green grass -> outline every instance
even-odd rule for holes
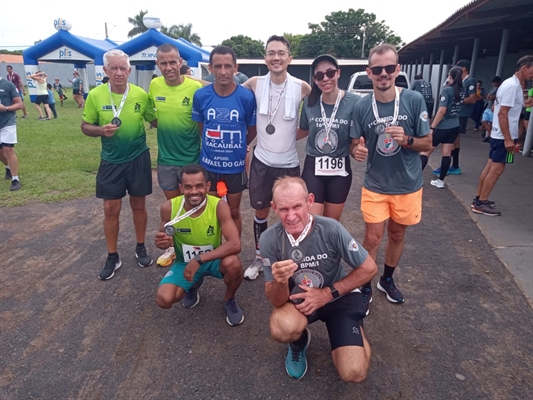
[[[56,94],[56,108],[58,115],[58,119],[39,121],[35,105],[30,102],[27,96],[25,102],[28,113],[28,119],[18,118],[17,125],[18,143],[15,148],[19,163],[19,174],[22,187],[19,191],[9,192],[10,182],[3,180],[3,168],[0,177],[2,183],[0,190],[0,207],[7,207],[18,206],[39,202],[57,202],[95,195],[95,180],[100,160],[101,143],[99,138],[92,138],[84,135],[80,130],[82,110],[78,108],[69,91],[68,97],[62,108]],[[157,154],[156,130],[147,130],[147,141],[151,151],[152,165],[154,168]],[[18,110],[17,115],[21,116],[22,112]]]

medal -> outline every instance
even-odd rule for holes
[[[302,262],[305,257],[305,254],[302,248],[298,246],[295,246],[290,249],[289,254],[289,258],[293,260],[296,264]]]
[[[275,129],[274,125],[273,125],[269,123],[266,127],[266,133],[270,135],[274,134],[275,133]]]
[[[322,100],[322,94],[320,97],[320,103],[322,120],[324,125],[324,129],[326,133],[324,140],[324,145],[320,150],[325,154],[331,154],[334,150],[329,139],[329,135],[331,131],[339,105],[341,98],[342,93],[339,89],[335,103],[335,104],[329,119],[326,118],[326,115]]]
[[[269,92],[268,115],[268,123],[266,127],[266,133],[270,135],[274,134],[275,128],[272,122],[275,115],[279,107],[284,94],[287,83],[286,79],[282,89],[276,105],[274,109],[272,109],[272,82],[270,79],[269,86]]]
[[[172,236],[175,234],[176,230],[173,225],[185,219],[199,210],[204,207],[207,201],[207,197],[205,197],[201,204],[195,207],[181,215],[180,214],[183,209],[185,201],[184,197],[182,201],[179,209],[174,219],[168,222],[164,226],[164,231],[168,236]]]
[[[384,133],[386,126],[397,125],[397,121],[399,113],[400,100],[400,96],[398,87],[395,87],[395,95],[394,112],[392,121],[388,124],[386,118],[380,118],[378,112],[377,105],[374,94],[372,94],[372,106],[373,112],[376,122],[380,124],[376,126],[376,132],[379,134]]]
[[[333,148],[329,143],[325,143],[321,149],[324,154],[329,154],[333,152]]]
[[[120,104],[117,110],[113,100],[111,88],[110,84],[108,82],[108,88],[110,96],[110,99],[114,117],[111,121],[112,124],[118,126],[116,127],[120,127],[122,122],[121,121],[119,117],[120,115],[126,100],[129,90],[129,84],[128,84],[124,93]]]
[[[164,230],[166,235],[170,236],[174,236],[175,232],[175,228],[172,226],[165,226]]]
[[[118,117],[114,117],[116,118],[113,118],[111,122],[112,124],[117,126],[120,127],[121,125],[121,121]]]

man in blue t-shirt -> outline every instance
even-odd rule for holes
[[[208,172],[208,178],[211,184],[210,193],[222,197],[226,195],[233,219],[241,234],[242,230],[242,221],[240,213],[240,204],[243,190],[247,188],[247,176],[245,171],[247,146],[256,136],[256,104],[253,92],[235,83],[233,79],[237,66],[235,54],[232,49],[226,46],[217,46],[211,52],[209,66],[215,77],[215,83],[198,90],[194,95],[193,102],[192,119],[199,123],[202,140],[200,159],[200,163]]]

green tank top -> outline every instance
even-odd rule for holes
[[[176,256],[176,262],[183,262],[187,263],[197,255],[210,251],[221,245],[221,228],[217,216],[217,205],[220,200],[218,197],[207,195],[207,204],[202,214],[196,218],[190,217],[178,222],[173,225],[176,230],[173,239]],[[179,196],[171,200],[171,220],[175,218],[179,210],[184,196]],[[185,209],[181,210],[180,215],[185,214]]]

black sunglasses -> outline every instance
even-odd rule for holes
[[[373,75],[380,75],[384,68],[387,74],[391,74],[395,72],[398,64],[393,64],[393,65],[369,67]]]
[[[337,69],[329,69],[331,70],[327,70],[325,73],[320,71],[315,73],[314,77],[317,81],[321,81],[325,78],[323,77],[326,76],[330,79],[331,79],[336,75]]]

